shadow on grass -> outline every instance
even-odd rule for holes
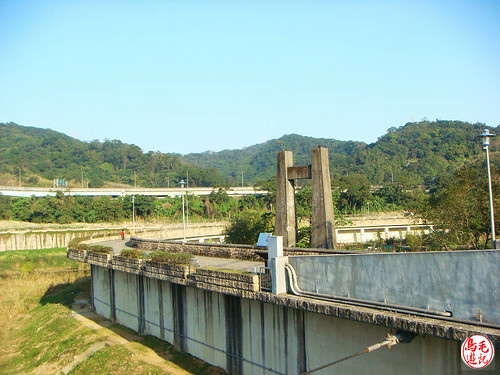
[[[222,375],[227,374],[222,368],[212,365],[187,353],[183,353],[179,351],[171,344],[167,342],[150,335],[140,336],[136,331],[116,323],[112,323],[107,319],[94,313],[82,311],[73,311],[93,321],[102,327],[112,331],[128,341],[133,342],[137,342],[153,350],[156,354],[164,359],[173,363],[188,372],[192,374],[202,375],[206,374],[215,375]],[[40,304],[60,304],[69,307],[73,304],[77,295],[90,296],[90,276],[77,278],[73,283],[65,283],[52,286],[44,293],[40,300]]]
[[[88,294],[90,290],[90,276],[83,276],[85,277],[80,277],[73,282],[69,283],[60,284],[49,287],[40,300],[40,304],[43,305],[50,303],[53,304],[61,304],[67,307],[71,307],[71,305],[74,301],[75,296],[83,292]]]

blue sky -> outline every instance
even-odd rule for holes
[[[1,0],[0,5],[0,122],[15,122],[22,125],[54,129],[82,140],[115,139],[140,146],[143,150],[182,153],[241,148],[293,133],[317,137],[374,142],[392,126],[401,126],[410,121],[445,119],[485,123],[491,126],[500,125],[500,1],[192,1],[45,1]]]

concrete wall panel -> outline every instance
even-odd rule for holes
[[[162,306],[163,308],[162,298],[163,298],[161,281],[156,279],[148,278],[144,278],[144,311],[146,320],[144,326],[145,328],[144,333],[160,338],[162,334],[163,320],[163,315]]]
[[[371,353],[364,354],[320,371],[314,374],[330,374],[334,373],[345,374],[454,374],[459,373],[460,363],[460,343],[457,342],[426,337],[417,337],[409,344],[399,344],[389,349],[381,348]],[[308,313],[306,319],[306,339],[308,368],[313,369],[358,352],[373,344],[384,341],[388,329],[340,319],[332,319],[324,315]]]
[[[500,324],[500,292],[500,277],[500,250],[484,250],[482,251],[466,251],[411,253],[392,253],[289,257],[290,264],[297,270],[299,287],[305,291],[357,298],[406,306],[421,308],[428,308],[439,311],[451,310],[454,317],[469,320],[477,320],[481,314],[481,319]]]
[[[92,273],[96,308],[98,313],[110,317],[111,282],[114,282],[116,307],[128,313],[116,311],[116,318],[119,323],[135,330],[140,330],[139,322],[141,293],[144,297],[143,314],[146,321],[144,332],[159,337],[208,362],[224,368],[231,374],[298,374],[359,351],[370,345],[383,341],[389,329],[330,316],[263,302],[146,278],[141,282],[139,276],[114,270],[114,277],[110,277],[110,270],[96,266]],[[318,374],[344,373],[367,374],[379,373],[389,374],[441,374],[456,373],[460,371],[459,342],[427,337],[417,337],[409,344],[400,344],[390,350],[383,348],[373,353],[363,355],[322,371]],[[158,326],[164,324],[163,334]],[[99,305],[98,299],[106,302]]]
[[[112,287],[112,283],[110,281],[110,270],[104,267],[92,266],[92,286],[94,298],[94,301],[93,301],[96,313],[110,319],[112,318],[111,303],[111,299],[110,288]]]
[[[139,309],[138,276],[134,274],[130,274],[114,270],[114,279],[115,283],[114,288],[115,292],[116,322],[139,332],[140,331],[139,322]]]

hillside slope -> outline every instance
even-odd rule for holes
[[[483,156],[481,143],[477,136],[488,126],[458,121],[439,121],[425,121],[407,124],[398,128],[392,128],[371,145],[360,142],[308,137],[295,134],[288,135],[239,150],[226,150],[219,152],[181,155],[155,152],[144,153],[139,147],[114,140],[83,142],[53,130],[22,126],[12,123],[0,123],[0,185],[17,185],[20,168],[23,186],[46,186],[51,184],[52,179],[65,179],[73,186],[99,187],[112,184],[122,184],[155,187],[172,186],[189,175],[189,186],[207,186],[240,185],[243,173],[244,185],[251,185],[274,176],[276,172],[276,153],[284,149],[294,151],[295,165],[309,165],[311,149],[320,146],[329,147],[331,172],[334,179],[350,173],[364,174],[372,184],[377,185],[394,182],[420,184],[431,181],[435,176]],[[494,139],[491,148],[493,162],[500,162],[499,153],[500,139]],[[498,133],[498,128],[490,128],[494,133]]]
[[[324,146],[329,148],[332,177],[337,178],[349,173],[362,173],[375,185],[397,181],[411,182],[417,184],[423,183],[446,171],[475,160],[482,155],[482,146],[477,136],[487,127],[483,124],[471,124],[466,122],[437,120],[433,122],[425,121],[407,124],[398,128],[392,128],[375,142],[369,145],[359,142],[307,137],[294,134],[239,150],[226,150],[215,153],[189,154],[183,157],[185,161],[198,166],[207,168],[212,167],[220,169],[225,176],[229,176],[236,182],[241,180],[243,170],[245,181],[254,182],[273,176],[276,172],[276,152],[284,149],[293,151],[295,165],[309,164],[311,149],[318,146]],[[494,140],[492,150],[498,149],[498,140]],[[496,132],[495,128],[488,128]]]
[[[124,184],[151,187],[162,187],[186,177],[189,170],[190,186],[215,186],[224,184],[224,178],[218,170],[193,167],[181,160],[179,155],[156,152],[143,153],[141,149],[134,145],[125,144],[118,140],[83,142],[53,130],[22,126],[12,123],[0,123],[0,184],[9,184],[7,176],[16,177],[20,167],[22,171],[23,186],[41,185],[49,183],[54,179],[64,179],[77,186],[87,185],[87,179],[90,187],[100,187],[107,183]]]

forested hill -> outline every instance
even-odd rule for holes
[[[483,124],[473,124],[457,121],[424,121],[390,129],[377,142],[370,144],[359,142],[307,137],[293,134],[239,150],[228,150],[212,153],[180,155],[155,152],[144,153],[139,147],[114,140],[83,142],[53,130],[22,126],[12,123],[0,123],[0,185],[17,185],[18,172],[21,167],[23,186],[46,186],[51,184],[53,179],[66,179],[73,186],[81,186],[82,174],[85,186],[96,187],[112,184],[122,184],[133,185],[136,178],[138,186],[151,187],[165,187],[189,176],[189,186],[207,186],[240,185],[243,172],[245,186],[273,177],[276,172],[276,153],[284,149],[293,151],[295,165],[309,165],[311,149],[320,146],[329,147],[332,177],[337,179],[348,174],[357,173],[365,175],[373,186],[391,182],[417,184],[431,181],[434,177],[468,162],[473,162],[480,157],[484,159],[481,143],[477,136],[487,127]],[[500,139],[494,138],[492,146],[492,160],[498,164],[500,160]],[[489,128],[495,133],[500,134],[498,128]]]
[[[134,145],[125,144],[118,140],[83,142],[53,130],[22,126],[12,123],[0,123],[0,185],[17,185],[18,168],[22,168],[22,186],[42,186],[51,185],[53,179],[65,179],[74,186],[81,186],[83,174],[84,186],[95,187],[100,187],[110,183],[134,185],[136,180],[138,186],[151,187],[164,187],[186,177],[188,170],[190,186],[221,186],[226,181],[219,170],[194,167],[181,160],[180,155],[155,152],[143,153],[141,149]]]
[[[433,122],[425,121],[407,124],[398,128],[392,128],[376,142],[369,145],[359,142],[312,138],[293,134],[239,150],[226,150],[214,153],[191,154],[183,156],[187,162],[202,167],[214,167],[219,169],[236,183],[241,180],[242,170],[246,184],[274,176],[276,169],[276,152],[284,149],[294,151],[294,165],[309,165],[311,149],[318,146],[324,146],[329,148],[332,177],[337,178],[350,173],[359,173],[365,175],[372,184],[377,185],[394,181],[415,184],[420,184],[432,179],[437,175],[477,159],[482,153],[481,141],[476,137],[488,126],[457,121],[437,121]],[[495,138],[491,151],[500,149],[500,142]],[[489,127],[493,132],[498,133],[496,129]],[[498,160],[494,151],[493,160]]]
[[[245,184],[265,180],[276,174],[276,166],[277,152],[283,150],[290,150],[294,152],[294,161],[296,165],[303,165],[310,164],[311,149],[320,146],[328,147],[332,165],[348,165],[348,158],[358,149],[363,149],[366,145],[360,142],[347,142],[330,139],[308,137],[292,134],[260,144],[255,145],[239,150],[226,150],[214,153],[190,154],[184,156],[184,160],[199,167],[214,167],[220,169],[224,175],[228,177],[233,184],[241,183],[242,170]]]

